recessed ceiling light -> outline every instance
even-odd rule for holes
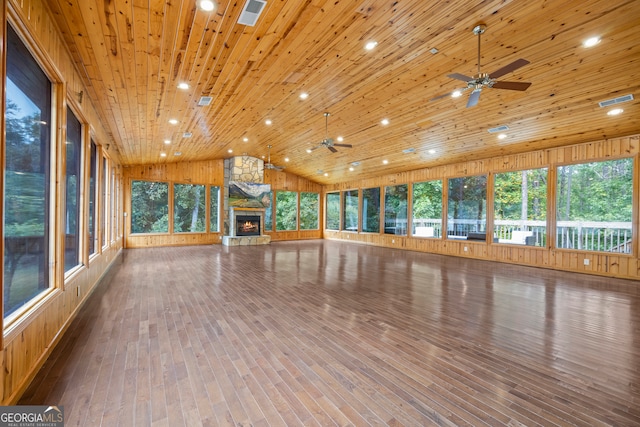
[[[309,94],[305,92],[302,92],[299,96],[300,99],[304,100],[308,98],[309,96]]]
[[[243,140],[244,142],[248,142],[250,140],[246,137],[244,137]]]
[[[378,42],[374,41],[368,41],[370,42],[366,43],[365,48],[367,50],[372,50],[377,46]]]
[[[341,136],[338,136],[337,139],[338,142],[343,142],[344,140],[345,139]]]
[[[213,11],[215,8],[215,4],[213,1],[209,0],[201,0],[200,2],[200,6],[201,10],[208,12]]]
[[[598,44],[601,40],[600,38],[596,36],[597,37],[592,37],[587,39],[583,42],[583,46],[589,48],[587,47],[592,47]]]
[[[228,149],[228,153],[232,153],[234,151],[232,149]]]
[[[170,119],[169,122],[170,124],[175,125],[179,122],[178,121],[177,119]]]
[[[182,82],[178,84],[177,87],[182,90],[186,90],[189,89],[189,85],[187,83],[183,82]]]
[[[429,154],[435,154],[436,152],[436,150],[435,149],[431,149],[427,152],[429,152]]]
[[[384,159],[386,160],[383,160],[382,163],[386,165],[387,163],[388,165],[388,160]]]
[[[354,171],[354,168],[353,167],[349,167],[349,171]]]
[[[624,110],[620,108],[616,108],[618,109],[613,109],[607,112],[607,115],[611,116],[615,116],[621,114]]]
[[[306,152],[308,153],[312,153],[313,150],[308,148],[307,150],[306,148]]]
[[[387,125],[389,124],[389,120],[385,118],[386,119],[382,119],[381,122],[381,124],[386,126]]]
[[[326,177],[330,176],[329,175],[329,174],[325,172],[324,175]]]
[[[162,157],[166,157],[167,154],[165,152],[161,152],[160,155]]]
[[[287,157],[285,157],[284,160],[285,162],[289,162],[291,160]]]
[[[497,136],[499,140],[500,139],[501,140],[507,138],[507,134],[502,133]]]
[[[164,144],[171,144],[171,140],[167,139],[168,140],[164,140]]]
[[[458,98],[458,97],[462,96],[462,91],[458,90],[454,90],[456,91],[452,92],[451,96],[454,98]]]
[[[270,119],[266,119],[265,122],[266,125],[272,125],[272,121]]]

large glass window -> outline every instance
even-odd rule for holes
[[[495,174],[494,179],[494,237],[500,243],[541,246],[546,246],[547,177],[547,168],[508,172]]]
[[[5,159],[4,217],[4,317],[10,315],[50,286],[49,273],[50,176],[50,148],[52,97],[52,84],[11,27],[7,26],[6,95],[6,136]]]
[[[317,230],[319,227],[319,193],[309,192],[300,192],[300,230]]]
[[[94,141],[91,141],[90,158],[90,171],[89,194],[89,211],[88,220],[89,242],[89,254],[95,254],[97,249],[96,218],[96,196],[97,174],[98,166],[97,147]]]
[[[65,201],[66,205],[65,212],[64,267],[65,272],[80,264],[80,226],[79,222],[80,214],[80,193],[82,130],[82,126],[80,122],[69,108],[67,108],[67,134],[66,143],[64,144],[66,155],[65,189],[66,195]]]
[[[298,193],[289,191],[276,191],[276,231],[286,231],[297,230],[297,223],[298,211],[297,204],[298,202],[297,197]]]
[[[205,232],[206,217],[205,204],[205,186],[192,184],[174,184],[174,233],[189,232]]]
[[[101,228],[100,226],[101,243],[102,247],[106,247],[108,235],[107,226],[108,221],[107,220],[109,212],[108,200],[107,195],[108,197],[109,172],[108,165],[108,160],[104,155],[102,158],[102,171],[101,194],[102,209],[101,210]]]
[[[557,180],[556,247],[561,248],[569,248],[582,250],[625,253],[632,253],[633,169],[633,159],[623,159],[563,166],[557,167]]]
[[[268,198],[268,206],[265,206],[265,231],[273,231],[273,193],[274,192],[270,191],[267,196]]]
[[[210,202],[209,206],[210,214],[210,232],[219,232],[219,202],[220,188],[217,186],[210,186]]]
[[[433,180],[424,182],[414,183],[412,187],[412,235],[419,237],[435,237],[440,238],[442,235],[442,180]]]
[[[478,240],[486,240],[486,205],[487,175],[474,176],[448,179],[448,206],[447,237],[452,239],[463,238]]]
[[[340,193],[327,193],[326,196],[326,229],[331,230],[340,230]]]
[[[379,186],[374,188],[362,189],[362,231],[367,232],[380,233],[380,190]]]
[[[407,214],[408,210],[407,201],[408,187],[406,183],[401,185],[389,186],[385,186],[385,215],[384,220],[385,228],[384,230],[385,234],[407,235]]]
[[[131,233],[168,233],[168,184],[164,182],[138,181],[133,181],[131,191]]]
[[[358,231],[358,209],[359,201],[358,190],[347,190],[342,193],[343,199],[343,224],[342,229],[348,231]]]

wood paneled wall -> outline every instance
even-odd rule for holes
[[[223,201],[226,196],[224,186],[224,159],[206,161],[132,166],[124,168],[125,192],[125,212],[131,212],[131,181],[136,180],[143,180],[167,182],[171,185],[175,183],[188,183],[206,185],[215,185],[221,187],[220,200],[220,206],[223,210]],[[176,246],[206,244],[220,244],[222,240],[223,228],[221,223],[221,231],[216,233],[179,233],[145,234],[131,235],[131,228],[130,215],[125,220],[125,248],[136,248],[160,246]],[[302,192],[315,192],[322,194],[322,185],[283,171],[264,170],[264,182],[271,185],[272,191],[280,190]],[[313,239],[322,237],[322,229],[312,230],[277,232],[264,232],[271,235],[272,241],[285,240]],[[223,218],[223,213],[221,209],[219,218]]]
[[[633,222],[635,245],[631,254],[607,253],[562,249],[467,241],[461,241],[404,236],[324,230],[324,238],[344,240],[379,246],[512,263],[576,272],[634,279],[640,279],[640,264],[638,244],[638,207],[634,205]],[[473,161],[411,171],[369,179],[357,180],[324,186],[323,193],[359,188],[383,187],[387,185],[408,184],[429,180],[545,167],[549,168],[550,182],[555,179],[555,168],[559,165],[628,157],[635,158],[634,181],[634,201],[639,201],[639,172],[640,135],[603,140],[570,146],[503,156],[485,160]],[[549,200],[555,200],[555,185],[549,185]],[[551,220],[548,227],[550,236],[554,235]],[[589,260],[589,265],[584,265],[584,259]],[[553,236],[546,241],[553,241]]]
[[[14,404],[36,374],[72,320],[82,304],[111,265],[117,258],[122,247],[121,229],[108,238],[108,246],[103,248],[89,259],[85,257],[84,265],[63,283],[63,274],[55,275],[53,291],[35,304],[31,310],[7,328],[3,325],[2,358],[2,394],[0,401],[3,405]],[[7,13],[7,18],[20,32],[29,34],[28,43],[39,59],[46,61],[41,65],[49,70],[55,70],[55,74],[63,80],[54,82],[63,88],[59,93],[65,96],[65,104],[70,104],[91,132],[84,132],[85,138],[88,134],[100,147],[101,153],[106,153],[114,169],[119,170],[119,153],[113,147],[109,150],[106,146],[113,146],[109,132],[105,130],[92,102],[87,96],[87,88],[83,85],[81,76],[75,68],[74,63],[45,5],[46,0],[9,0],[1,2]],[[56,200],[63,200],[58,187]],[[62,258],[60,254],[56,253],[57,264]],[[58,138],[65,133],[58,131]],[[56,244],[57,251],[62,247]],[[59,144],[59,140],[52,142]],[[61,210],[57,208],[58,215]]]

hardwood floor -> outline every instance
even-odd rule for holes
[[[640,283],[331,241],[316,240],[241,247],[207,246],[127,250],[104,278],[19,403],[64,405],[67,426],[242,426],[491,425],[561,426],[640,425]]]

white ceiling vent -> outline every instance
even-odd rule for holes
[[[250,26],[254,26],[258,19],[266,4],[266,1],[262,0],[247,0],[242,11],[238,20],[238,23],[243,25]]]
[[[609,107],[609,106],[625,102],[632,101],[634,98],[632,94],[628,94],[623,96],[608,100],[599,102],[599,106],[604,108],[605,107]]]
[[[505,125],[503,125],[489,129],[488,130],[489,133],[496,133],[505,131],[509,129],[509,127]]]
[[[198,104],[200,106],[209,106],[212,101],[212,97],[208,96],[202,96],[199,101]]]

